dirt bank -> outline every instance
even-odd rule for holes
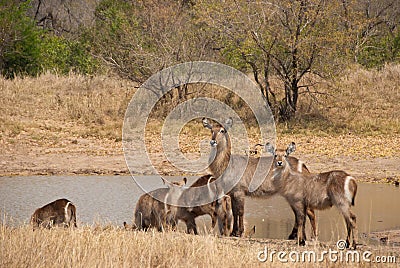
[[[17,175],[64,175],[85,174],[89,175],[94,174],[105,175],[113,174],[117,175],[129,174],[123,153],[122,144],[120,141],[103,139],[85,138],[68,138],[54,143],[36,142],[29,139],[22,139],[17,143],[11,143],[1,140],[0,167],[0,176]],[[391,156],[377,157],[370,157],[354,159],[350,156],[342,155],[323,155],[311,154],[307,147],[303,146],[305,153],[296,152],[295,156],[303,160],[312,171],[318,172],[336,169],[342,169],[347,171],[361,181],[394,183],[400,179],[400,157]],[[166,175],[182,175],[171,164],[167,163],[161,152],[153,152],[152,159],[160,172]],[[140,170],[135,172],[146,174],[145,166],[142,172]],[[188,154],[196,155],[189,152]]]

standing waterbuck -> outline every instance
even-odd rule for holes
[[[141,230],[146,230],[150,228],[155,228],[159,231],[163,231],[169,228],[175,229],[177,221],[175,217],[171,212],[171,207],[169,204],[176,201],[179,197],[183,188],[187,181],[186,177],[178,182],[169,182],[162,177],[163,184],[167,184],[168,188],[160,188],[142,195],[137,202],[134,213],[134,228]],[[127,226],[125,222],[123,226]]]
[[[352,233],[353,242],[352,246],[355,250],[357,242],[357,235],[356,216],[351,210],[351,206],[354,206],[354,202],[357,191],[357,185],[355,179],[344,171],[338,170],[315,174],[308,174],[295,172],[291,170],[288,155],[295,151],[295,143],[290,143],[286,150],[276,149],[268,142],[265,147],[268,152],[274,156],[273,173],[275,187],[283,197],[287,200],[294,211],[296,216],[296,223],[298,230],[298,234],[297,238],[300,245],[305,245],[305,218],[307,208],[321,210],[335,206],[342,214],[345,220],[347,229],[347,246],[350,247],[350,237]]]
[[[40,208],[36,209],[32,216],[30,221],[33,226],[34,230],[40,227],[50,228],[54,226],[60,226],[67,227],[72,226],[77,227],[76,222],[76,209],[72,202],[66,199],[58,199]]]
[[[278,192],[273,182],[273,178],[272,167],[273,157],[262,157],[256,158],[243,155],[231,155],[231,144],[228,132],[233,123],[231,118],[227,119],[224,125],[217,124],[211,125],[206,118],[203,118],[203,126],[211,130],[211,148],[209,169],[212,175],[222,181],[222,184],[231,189],[229,193],[231,198],[233,215],[234,219],[232,236],[241,236],[244,230],[243,219],[244,212],[245,196],[270,197]],[[310,174],[304,163],[293,157],[288,158],[289,165],[299,173]],[[249,190],[250,184],[254,178],[263,181],[258,188],[251,192]],[[313,210],[306,210],[314,231],[315,229],[315,215]],[[289,238],[297,237],[297,225],[296,223]],[[244,172],[240,178],[238,172],[244,168]]]
[[[191,233],[198,234],[195,221],[196,217],[208,214],[212,219],[213,229],[217,221],[220,235],[229,235],[232,230],[232,223],[233,225],[231,202],[230,197],[226,195],[221,196],[214,202],[192,207],[185,207],[170,205],[167,204],[168,201],[178,200],[177,204],[184,202],[188,202],[205,197],[200,194],[212,195],[212,197],[218,197],[215,188],[210,187],[210,183],[215,179],[209,175],[205,175],[196,180],[189,188],[184,189],[183,187],[186,183],[186,178],[180,182],[173,182],[169,184],[169,188],[165,188],[157,189],[141,196],[138,201],[134,212],[135,218],[133,229],[145,230],[151,227],[157,228],[160,232],[167,227],[174,229],[178,220],[183,221],[187,227],[187,233]],[[201,191],[195,191],[200,187],[206,185],[206,193]],[[178,186],[177,190],[171,193],[170,185]],[[124,222],[125,228],[129,229],[130,226]]]
[[[221,194],[216,188],[215,184],[212,184],[216,179],[210,175],[204,175],[198,179],[187,189],[181,195],[179,203],[185,203],[189,204],[202,203],[197,201],[206,200],[216,200],[211,202],[200,205],[189,207],[178,207],[176,214],[177,219],[182,220],[187,225],[187,233],[191,233],[198,234],[195,219],[196,217],[204,215],[210,215],[212,222],[212,229],[218,221],[218,227],[220,235],[230,235],[233,227],[233,216],[230,196]]]

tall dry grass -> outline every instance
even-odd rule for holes
[[[135,91],[136,84],[113,77],[101,76],[90,77],[72,74],[68,76],[60,76],[48,73],[36,78],[17,78],[13,80],[0,79],[1,96],[0,101],[0,137],[14,137],[22,133],[36,140],[56,139],[62,135],[104,138],[120,140],[123,119],[126,108]],[[277,125],[281,135],[287,133],[307,134],[319,132],[327,135],[344,134],[350,132],[361,135],[392,134],[398,134],[400,130],[400,107],[399,103],[400,95],[400,65],[388,65],[379,70],[367,70],[359,68],[349,69],[345,75],[330,83],[317,83],[312,90],[319,93],[311,95],[306,92],[301,93],[297,118],[293,122]],[[212,85],[206,86],[197,86],[189,85],[187,99],[200,95],[205,95],[212,98],[218,99],[232,107],[247,121],[251,120],[249,111],[245,104],[238,98],[225,90]],[[156,106],[160,110],[152,113],[154,121],[160,120],[178,103],[176,91],[174,95],[167,97]],[[311,84],[316,81],[307,81]]]
[[[300,104],[299,123],[294,125],[300,129],[300,134],[302,129],[321,130],[326,133],[331,134],[337,133],[341,134],[350,133],[363,135],[390,134],[400,134],[400,82],[400,65],[395,65],[391,64],[385,66],[379,70],[374,69],[368,70],[357,67],[347,70],[343,76],[338,78],[330,83],[318,83],[313,91],[317,92],[311,96],[305,92]]]
[[[104,76],[98,76],[92,77],[73,74],[64,77],[48,73],[37,77],[18,77],[12,80],[0,79],[1,94],[0,103],[0,134],[6,136],[16,136],[22,132],[30,134],[38,139],[46,139],[53,133],[57,134],[66,133],[81,136],[120,138],[121,127],[126,107],[135,90],[135,85],[128,81]]]
[[[325,267],[341,267],[345,264],[351,267],[383,267],[382,264],[372,263],[355,263],[331,262],[327,257],[322,263],[306,262],[290,262],[286,264],[279,262],[276,255],[272,261],[260,262],[257,258],[257,254],[266,247],[270,251],[297,251],[301,253],[307,250],[312,250],[320,254],[323,250],[336,249],[334,244],[318,246],[296,247],[295,242],[273,240],[263,241],[240,239],[220,238],[209,235],[201,236],[189,235],[177,232],[134,232],[111,226],[103,227],[80,227],[76,229],[69,229],[55,228],[50,230],[44,229],[33,231],[30,226],[10,227],[0,224],[0,267],[7,267],[290,267],[302,267],[306,266]],[[367,248],[372,251],[374,255],[391,256],[398,256],[395,248],[385,247]]]
[[[128,231],[114,227],[102,228],[83,227],[73,230],[57,228],[50,230],[44,229],[33,232],[29,226],[13,228],[1,226],[1,246],[0,267],[7,267],[194,267],[223,267],[243,266],[257,264],[255,254],[257,248],[250,245],[244,246],[234,246],[231,242],[222,240],[212,236],[203,237],[170,232],[162,233],[149,231],[148,233]]]

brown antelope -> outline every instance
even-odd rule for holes
[[[309,174],[293,172],[288,161],[288,157],[295,149],[294,143],[289,144],[286,150],[276,149],[270,143],[266,143],[266,150],[274,156],[274,167],[273,171],[274,183],[280,194],[287,200],[294,211],[296,216],[296,222],[298,230],[298,234],[297,238],[300,245],[305,245],[305,217],[307,208],[321,210],[336,206],[343,216],[345,220],[347,229],[347,246],[350,246],[350,237],[352,233],[353,242],[352,247],[356,249],[357,237],[356,217],[351,210],[351,206],[353,206],[357,190],[357,185],[355,179],[344,171],[338,170],[315,174]]]
[[[177,222],[174,216],[171,212],[170,202],[179,197],[183,187],[186,183],[188,179],[184,178],[178,182],[169,182],[162,178],[163,181],[169,188],[160,188],[152,191],[141,196],[138,201],[134,213],[134,228],[141,230],[146,230],[150,228],[155,228],[159,231],[163,231],[169,227],[173,229],[175,228]],[[124,226],[128,226],[127,225],[124,221]]]
[[[190,203],[191,200],[198,198],[204,198],[205,191],[196,191],[198,187],[207,186],[207,194],[213,199],[217,198],[217,200],[207,204],[191,207],[178,207],[176,213],[177,219],[182,220],[187,225],[187,233],[191,233],[198,234],[195,221],[196,217],[204,215],[210,215],[212,222],[212,228],[215,227],[216,222],[218,222],[218,227],[220,235],[230,235],[233,225],[233,216],[230,196],[226,195],[218,196],[218,192],[215,187],[210,184],[215,181],[215,178],[210,175],[204,175],[198,179],[187,189],[183,192],[180,198],[181,202],[186,203]]]
[[[234,219],[232,236],[242,236],[244,229],[243,221],[245,196],[270,197],[279,191],[272,182],[273,177],[272,171],[272,157],[261,157],[257,158],[240,155],[231,155],[231,144],[228,131],[233,122],[230,117],[223,126],[219,124],[211,125],[206,118],[203,118],[203,126],[211,130],[212,137],[210,142],[211,146],[210,162],[209,169],[212,175],[216,178],[220,178],[223,185],[231,189],[229,193],[231,198],[233,215]],[[309,172],[305,164],[296,158],[292,157],[288,157],[289,165],[298,172],[308,174]],[[250,192],[249,187],[253,177],[260,178],[264,181],[255,191]],[[315,231],[315,213],[311,210],[307,210],[307,214]],[[297,225],[296,223],[288,239],[292,239],[297,236]],[[244,173],[239,177],[238,171],[245,167]]]
[[[71,226],[77,227],[76,222],[76,209],[72,202],[66,199],[58,199],[40,208],[36,209],[32,216],[30,221],[33,226],[34,230],[40,227],[50,228],[54,226],[60,226],[67,227]]]

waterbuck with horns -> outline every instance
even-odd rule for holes
[[[77,227],[76,220],[76,209],[72,202],[66,199],[58,199],[40,208],[36,209],[31,217],[30,221],[32,225],[34,230],[40,227],[50,228],[54,226],[58,226],[67,227],[72,226]]]
[[[202,121],[204,127],[210,129],[212,137],[210,142],[211,146],[210,162],[209,169],[213,177],[220,179],[224,185],[231,189],[229,193],[231,200],[234,219],[232,236],[241,236],[244,230],[243,219],[244,212],[245,196],[269,197],[277,193],[278,190],[272,180],[274,180],[272,168],[272,157],[262,157],[256,158],[243,155],[231,155],[231,144],[228,132],[234,121],[231,118],[227,119],[224,125],[217,124],[211,125],[205,117]],[[310,174],[307,168],[299,159],[292,157],[288,157],[289,165],[295,170],[300,173]],[[253,177],[263,180],[261,184],[253,193],[248,190]],[[311,209],[307,211],[313,230],[315,235],[315,212]],[[296,223],[288,239],[292,239],[297,237],[297,225]],[[244,168],[246,168],[240,179],[238,172]],[[261,174],[256,172],[258,169],[266,171]]]
[[[336,206],[343,216],[345,220],[347,229],[347,246],[350,247],[350,237],[352,233],[353,242],[352,247],[356,249],[357,238],[356,215],[350,210],[353,205],[357,191],[357,185],[355,179],[344,171],[338,170],[315,174],[309,174],[293,172],[288,161],[289,154],[295,151],[295,143],[290,143],[286,150],[276,149],[268,142],[265,147],[268,152],[274,156],[273,170],[274,184],[279,193],[287,200],[294,211],[296,216],[296,223],[298,230],[298,243],[305,246],[305,218],[307,208],[321,210]]]

